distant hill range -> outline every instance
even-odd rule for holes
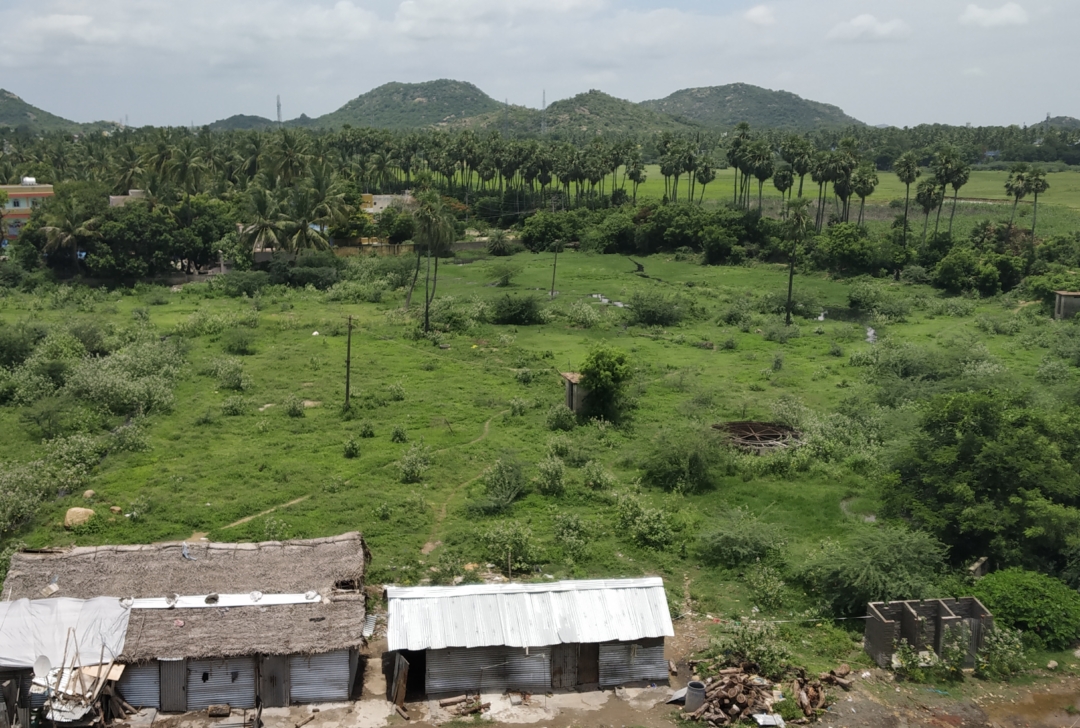
[[[663,99],[642,102],[641,106],[665,114],[713,128],[728,128],[745,121],[753,127],[781,128],[796,131],[809,131],[820,128],[862,125],[860,121],[844,113],[839,107],[804,99],[787,91],[775,91],[737,82],[729,85],[687,89],[677,91]]]
[[[464,128],[505,131],[512,135],[536,135],[543,129],[570,134],[672,132],[728,128],[744,120],[756,128],[779,128],[804,131],[820,128],[862,125],[837,107],[800,98],[794,94],[742,84],[682,90],[660,100],[635,103],[595,90],[554,102],[544,110],[500,103],[471,83],[444,79],[416,84],[388,83],[353,99],[334,112],[315,118],[303,117],[285,122],[285,126],[314,128],[371,127],[399,130],[431,128]],[[210,125],[212,130],[261,129],[273,124],[269,119],[251,116],[234,116]]]
[[[113,128],[119,125],[111,122],[95,122],[84,124],[71,121],[55,115],[31,105],[12,92],[0,88],[0,128],[22,129],[32,133],[37,133],[58,131],[73,133],[85,133],[91,131]]]
[[[1055,128],[1070,130],[1080,129],[1080,119],[1068,116],[1060,116],[1049,118],[1039,124]]]

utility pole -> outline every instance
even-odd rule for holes
[[[280,95],[277,95],[276,101],[277,115],[277,121],[279,128],[282,124],[282,119],[281,102]]]
[[[351,344],[352,322],[352,316],[348,316],[347,335],[347,348],[346,367],[345,396],[344,411],[348,412],[351,405],[350,398],[351,358]]]
[[[541,136],[546,135],[546,88],[542,94],[542,108],[541,131]]]

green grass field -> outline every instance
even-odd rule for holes
[[[581,301],[599,312],[600,322],[589,329],[575,328],[561,315],[538,327],[479,325],[466,333],[443,336],[443,348],[410,335],[416,324],[403,318],[401,290],[377,304],[339,305],[316,290],[273,289],[259,298],[253,353],[244,357],[246,412],[226,417],[221,406],[231,396],[205,369],[224,353],[222,335],[193,336],[172,412],[148,417],[149,451],[108,455],[94,471],[90,502],[79,491],[48,502],[19,538],[32,547],[193,539],[232,541],[324,536],[357,529],[365,533],[374,557],[371,582],[418,583],[449,562],[484,564],[493,559],[482,536],[496,525],[511,519],[529,526],[542,553],[540,572],[555,577],[664,575],[674,611],[681,612],[688,594],[695,612],[735,618],[748,615],[756,600],[739,572],[703,566],[694,551],[697,539],[715,517],[735,506],[744,506],[784,529],[787,563],[796,565],[825,539],[842,538],[878,509],[877,481],[838,461],[787,475],[768,475],[767,457],[750,459],[709,492],[685,496],[639,486],[640,464],[664,430],[707,431],[712,423],[748,419],[773,420],[778,400],[795,397],[821,417],[872,388],[864,369],[849,365],[849,355],[869,348],[866,331],[936,350],[982,348],[1021,385],[1043,390],[1034,377],[1045,353],[1013,336],[992,336],[976,325],[978,317],[1009,318],[1016,302],[964,301],[947,316],[937,291],[898,283],[894,288],[918,305],[905,324],[852,319],[847,308],[848,283],[799,274],[795,290],[813,296],[828,313],[824,321],[798,320],[799,336],[781,344],[762,335],[779,324],[773,315],[755,314],[747,332],[717,321],[737,299],[784,292],[787,274],[782,266],[707,267],[661,255],[644,259],[646,279],[621,257],[567,253],[559,260],[558,298],[547,307],[562,313]],[[479,476],[501,456],[519,459],[531,479],[555,434],[545,427],[547,410],[565,399],[559,371],[574,370],[599,341],[627,351],[635,373],[628,392],[638,404],[622,425],[582,424],[567,435],[578,457],[569,469],[569,487],[561,497],[529,492],[507,516],[477,516],[467,506],[482,496]],[[0,299],[0,320],[63,327],[84,319],[124,328],[146,313],[159,334],[167,335],[198,312],[239,315],[252,311],[253,301],[211,296],[203,283],[174,292],[159,288],[105,293],[76,307],[49,296],[15,293]],[[460,258],[441,269],[439,295],[488,301],[505,292],[547,297],[552,256],[521,254],[512,259],[523,268],[508,289],[492,288],[490,261]],[[594,293],[622,302],[641,290],[680,295],[700,308],[694,320],[666,329],[625,325],[625,311],[597,302]],[[617,494],[633,495],[663,513],[676,539],[663,551],[640,547],[618,523]],[[821,670],[841,659],[863,664],[856,635],[812,628],[794,638],[802,662]],[[16,406],[0,406],[0,460],[28,463],[46,452]],[[414,442],[431,447],[434,461],[419,484],[403,484],[395,464]],[[873,454],[886,460],[910,433],[918,411],[909,405],[885,413],[888,445]],[[567,513],[585,522],[586,554],[570,561],[554,526]],[[588,491],[582,484],[581,463],[599,460],[618,480],[613,492]],[[347,316],[353,316],[352,418],[343,416]],[[98,513],[89,526],[71,532],[61,525],[67,508],[88,505]],[[799,614],[815,602],[790,585],[780,615]],[[311,404],[300,419],[287,416],[282,404],[293,395]],[[409,445],[391,442],[391,430],[400,424],[408,433]],[[349,438],[359,443],[359,457],[346,459],[343,449]],[[527,367],[534,377],[527,385],[516,375]],[[360,438],[363,424],[371,423],[375,437]]]

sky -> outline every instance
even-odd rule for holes
[[[836,105],[865,123],[903,126],[930,123],[989,125],[1034,123],[1049,114],[1080,117],[1080,84],[1074,79],[1080,64],[1080,0],[681,0],[0,0],[0,85],[38,107],[75,121],[126,120],[132,125],[200,125],[238,113],[275,117],[275,96],[281,95],[284,119],[325,114],[380,84],[449,78],[472,82],[496,99],[539,108],[544,91],[549,102],[595,88],[632,101],[660,98],[682,88],[745,82]]]

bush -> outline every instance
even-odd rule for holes
[[[371,422],[365,421],[359,425],[359,437],[364,438],[373,438],[375,435],[374,428]]]
[[[406,430],[403,425],[398,424],[393,427],[391,434],[391,442],[401,444],[408,442],[408,438]]]
[[[515,372],[515,380],[519,383],[525,385],[531,384],[534,379],[534,374],[531,369],[525,368]]]
[[[635,292],[630,298],[629,304],[630,310],[630,323],[648,326],[674,326],[681,322],[686,315],[686,306],[678,299],[674,297],[669,297],[657,292]]]
[[[549,455],[538,463],[538,475],[536,479],[537,489],[541,494],[555,496],[561,495],[565,490],[566,466],[559,457]]]
[[[213,360],[204,371],[208,374],[217,378],[217,384],[219,388],[229,390],[242,391],[250,387],[250,380],[244,372],[242,360],[226,357]]]
[[[714,484],[712,469],[719,463],[719,444],[697,431],[667,431],[655,438],[652,446],[642,465],[642,482],[647,485],[669,491],[681,493],[695,493],[710,489]]]
[[[269,284],[269,277],[267,273],[262,271],[234,271],[222,275],[214,276],[210,282],[211,289],[219,290],[227,296],[237,298],[246,296],[253,297],[260,291]]]
[[[553,529],[555,538],[566,556],[571,561],[579,561],[586,555],[589,542],[588,530],[579,515],[571,513],[557,513],[554,518]]]
[[[756,563],[746,573],[746,581],[758,606],[765,609],[775,609],[781,606],[784,600],[785,584],[779,571],[773,567],[766,564]]]
[[[490,265],[488,271],[489,277],[494,281],[494,285],[498,287],[504,287],[509,286],[513,278],[520,274],[522,269],[520,265],[508,262],[495,262]]]
[[[327,301],[347,303],[380,303],[387,288],[387,283],[383,280],[367,282],[350,280],[337,283],[327,290],[325,297]]]
[[[490,307],[490,319],[494,324],[527,326],[543,323],[540,302],[535,296],[517,296],[509,294],[504,294],[493,301]]]
[[[723,657],[728,664],[738,665],[744,662],[754,663],[760,668],[759,672],[764,677],[775,680],[780,679],[788,669],[791,655],[789,649],[781,640],[776,625],[769,623],[744,622],[734,624],[732,630],[721,635],[714,640],[710,649],[711,654]]]
[[[390,401],[404,401],[406,394],[404,386],[400,383],[393,383],[387,387],[387,396]]]
[[[222,402],[221,409],[222,416],[239,416],[244,415],[247,409],[247,404],[243,396],[235,395],[227,398]]]
[[[802,333],[797,325],[786,326],[783,322],[771,322],[764,328],[763,335],[766,341],[771,341],[782,344],[786,344],[791,339],[798,338]]]
[[[551,406],[546,417],[546,425],[549,430],[560,431],[568,431],[573,429],[576,425],[576,418],[572,410],[561,404]]]
[[[993,573],[978,581],[972,592],[993,613],[996,624],[1037,635],[1049,650],[1063,650],[1080,637],[1080,594],[1057,579],[1035,572],[1015,568]]]
[[[833,612],[841,616],[856,616],[864,614],[867,602],[919,599],[929,596],[944,565],[945,549],[942,543],[926,532],[890,527],[862,527],[844,546],[829,541],[808,558],[799,575],[806,586],[820,597]]]
[[[481,481],[484,488],[484,500],[474,506],[480,512],[489,514],[506,512],[524,492],[526,484],[523,468],[518,461],[508,457],[504,457],[499,459],[482,474]]]
[[[983,646],[976,656],[975,673],[978,677],[993,680],[1006,680],[1022,671],[1026,663],[1021,632],[996,624],[993,628],[984,634]]]
[[[419,483],[425,473],[431,465],[433,457],[430,448],[420,443],[414,443],[396,464],[400,472],[401,482],[406,484]]]
[[[583,483],[585,487],[596,491],[612,489],[617,484],[614,476],[604,468],[603,464],[597,461],[591,460],[587,462],[582,471]]]
[[[702,536],[699,545],[700,556],[706,563],[733,568],[757,561],[770,561],[778,558],[784,545],[782,530],[778,525],[765,522],[744,506],[725,510],[716,520],[713,529]]]
[[[584,403],[590,412],[604,417],[613,418],[617,416],[622,406],[622,388],[632,375],[626,352],[612,347],[602,345],[592,348],[581,367],[581,386],[590,392]]]
[[[486,247],[488,254],[495,256],[507,256],[512,254],[513,247],[505,230],[497,229],[493,229],[488,232]]]
[[[619,528],[636,543],[644,548],[661,550],[672,544],[675,539],[675,533],[665,513],[661,510],[644,506],[639,497],[631,495],[620,495],[617,501],[616,508]]]
[[[254,334],[248,329],[233,329],[226,332],[223,338],[223,346],[225,351],[230,354],[239,355],[251,355],[255,353],[254,342]]]
[[[602,319],[602,315],[595,307],[584,301],[579,301],[572,304],[567,312],[567,317],[570,323],[581,328],[590,328],[599,323]]]
[[[305,407],[303,402],[297,395],[289,395],[284,400],[282,404],[283,410],[286,415],[291,418],[301,418],[305,416]]]
[[[540,552],[529,527],[517,521],[507,521],[496,525],[487,531],[483,536],[487,551],[488,558],[511,576],[515,571],[519,573],[529,571],[540,562]]]
[[[360,456],[360,449],[359,444],[355,439],[350,437],[344,444],[343,454],[346,459],[353,459]]]

